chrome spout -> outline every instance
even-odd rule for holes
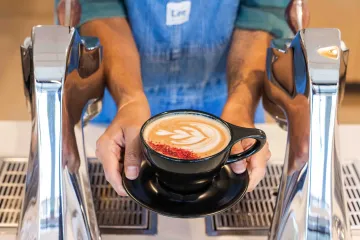
[[[88,173],[88,167],[84,149],[83,128],[85,123],[99,111],[100,102],[104,88],[101,62],[102,50],[97,38],[80,37],[75,28],[59,26],[35,26],[32,31],[32,37],[26,39],[21,49],[25,94],[31,114],[32,124],[31,144],[28,165],[25,187],[25,193],[18,232],[17,239],[100,239],[100,234],[96,218]]]
[[[342,173],[337,134],[337,112],[341,99],[346,73],[348,51],[341,42],[340,33],[338,29],[304,29],[299,31],[293,40],[275,40],[268,50],[267,61],[267,71],[263,99],[265,108],[288,133],[286,151],[282,176],[272,223],[268,239],[351,239],[348,219],[345,205]]]

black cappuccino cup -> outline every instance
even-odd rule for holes
[[[195,194],[205,190],[213,183],[221,169],[224,165],[240,161],[249,157],[262,149],[266,141],[266,135],[262,130],[254,128],[246,128],[233,125],[213,115],[204,112],[192,110],[176,110],[162,113],[155,116],[146,121],[142,127],[140,132],[141,146],[144,154],[151,167],[155,169],[158,184],[166,191],[184,195]],[[153,143],[150,136],[155,134],[155,127],[158,129],[155,136],[159,138],[165,136],[171,140],[171,144],[175,143],[179,143],[179,147],[173,149],[180,151],[184,148],[191,149],[196,144],[196,150],[203,151],[208,149],[216,143],[222,148],[211,154],[194,157],[194,153],[189,150],[191,159],[181,158],[167,155],[155,148],[157,143]],[[248,138],[255,139],[254,145],[240,153],[231,154],[232,147],[238,142]],[[176,124],[180,125],[179,129],[174,129]],[[168,130],[163,130],[160,124]],[[192,123],[192,119],[196,119]]]

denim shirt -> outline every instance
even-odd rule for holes
[[[194,109],[208,112],[220,116],[227,98],[226,61],[233,31],[235,27],[268,31],[275,37],[289,36],[290,32],[284,18],[284,11],[289,0],[185,0],[181,1],[177,0],[126,0],[122,1],[114,0],[80,0],[82,7],[81,24],[94,19],[114,17],[127,17],[140,55],[143,86],[153,115],[164,111],[176,109]],[[95,120],[96,122],[109,123],[114,117],[117,111],[116,105],[108,91],[106,89],[103,101],[103,110]],[[264,114],[260,103],[254,117],[255,122],[264,122]]]

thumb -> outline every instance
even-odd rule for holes
[[[139,130],[137,129],[132,129],[124,132],[125,136],[125,155],[124,160],[125,174],[128,179],[133,180],[137,178],[139,174],[139,171],[142,159],[142,155],[140,145]]]
[[[231,164],[230,166],[234,173],[239,174],[244,173],[247,168],[247,164],[246,159],[242,159],[244,160],[238,161],[236,162]],[[231,154],[235,154],[240,153],[244,151],[244,147],[243,149],[241,142],[239,142],[235,144],[231,150]]]

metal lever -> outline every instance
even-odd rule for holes
[[[95,38],[81,38],[74,28],[59,26],[35,26],[32,31],[31,39],[27,39],[21,48],[24,78],[25,94],[31,108],[32,126],[31,144],[25,188],[25,192],[17,239],[100,239],[100,234],[96,218],[88,173],[88,165],[85,154],[83,134],[84,118],[87,109],[91,109],[91,117],[100,110],[96,107],[102,98],[104,87],[103,69],[101,65],[102,51],[99,41]]]
[[[342,50],[339,29],[302,29],[291,42],[278,40],[273,42],[272,48],[268,49],[265,86],[264,99],[264,107],[274,116],[281,114],[283,119],[281,123],[288,131],[288,139],[282,176],[273,219],[268,239],[351,239],[345,204],[337,134],[337,112],[342,92],[340,88],[345,78],[348,53]],[[290,46],[285,50],[275,48],[276,44]]]

